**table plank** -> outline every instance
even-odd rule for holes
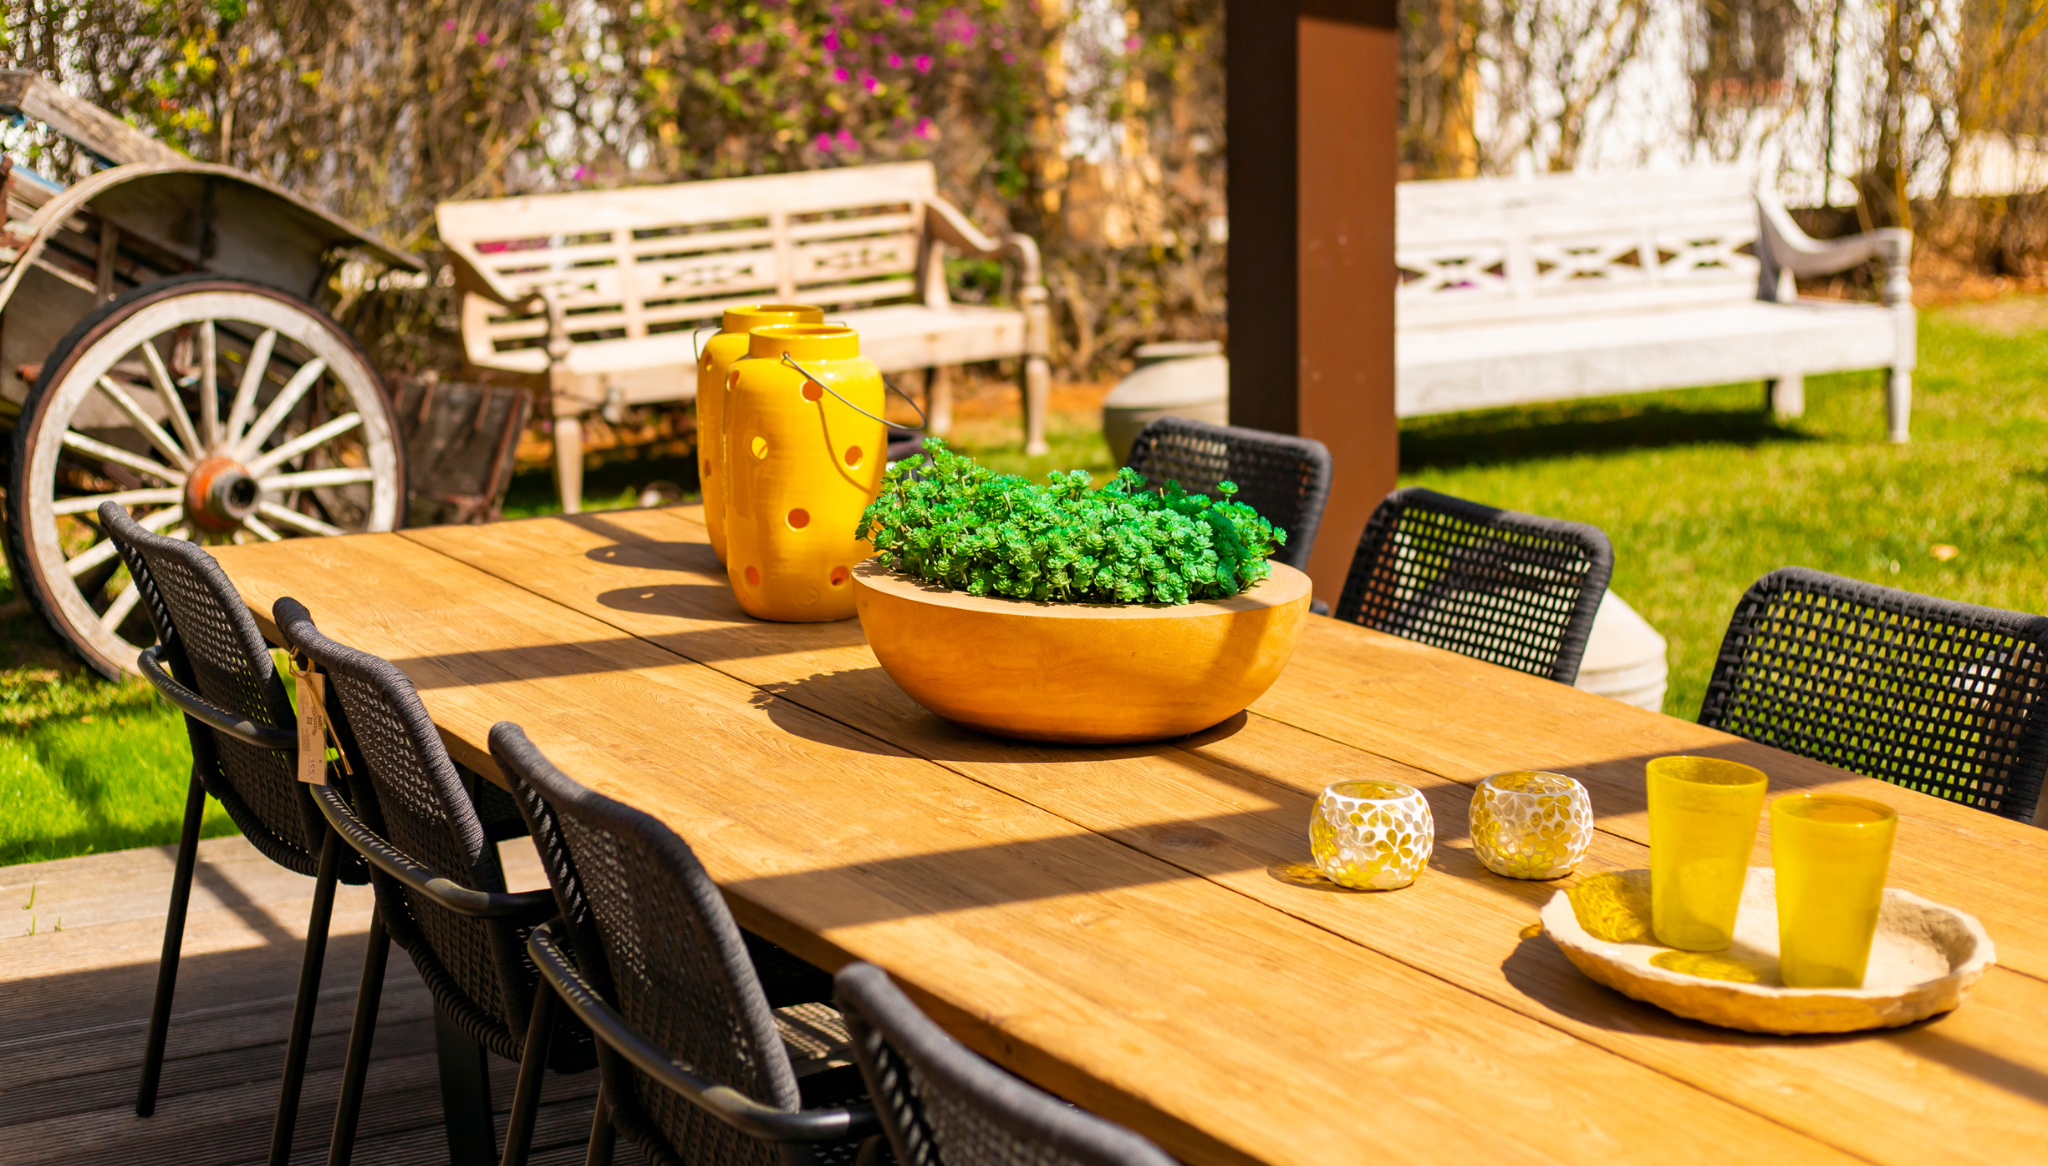
[[[2012,1049],[2014,1031],[2038,1030],[2048,1011],[2048,984],[1995,969],[1966,1008],[1911,1030],[1833,1041],[1788,1041],[1711,1030],[1623,1000],[1590,983],[1544,942],[1517,934],[1557,885],[1499,879],[1477,865],[1465,837],[1469,787],[1255,715],[1182,743],[1094,751],[1001,742],[955,729],[914,705],[880,672],[853,625],[768,625],[744,619],[722,584],[697,528],[675,513],[638,512],[478,529],[414,531],[410,537],[518,581],[546,596],[888,740],[1055,813],[1600,1045],[1879,1161],[2004,1161],[2048,1135],[2048,1049]],[[1289,883],[1280,868],[1305,858],[1305,824],[1315,791],[1330,779],[1354,775],[1406,780],[1430,794],[1442,841],[1435,874],[1400,894],[1357,896]],[[1602,833],[1587,871],[1644,866],[1647,850],[1621,834]]]
[[[1363,1145],[1397,1159],[1636,1162],[1654,1145],[1662,1159],[1721,1163],[1729,1153],[1801,1161],[1847,1161],[1831,1148],[1338,937],[848,727],[395,536],[361,536],[223,549],[218,557],[254,610],[293,594],[338,638],[401,663],[457,752],[475,764],[491,722],[517,719],[540,747],[587,784],[656,813],[690,840],[747,925],[829,967],[853,955],[882,964],[967,1042],[1027,1077],[1147,1133],[1188,1162],[1310,1163],[1356,1159]],[[1665,1144],[1672,1122],[1717,1131],[1713,1144]]]

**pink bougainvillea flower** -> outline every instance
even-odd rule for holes
[[[888,66],[893,69],[901,69],[904,64],[904,58],[899,53],[891,53],[887,59]]]
[[[1002,59],[1006,65],[1014,65],[1017,59],[1014,52],[1005,51],[1002,55]]]
[[[1126,52],[1136,53],[1142,46],[1142,39],[1138,36],[1134,35],[1127,38],[1125,45]]]
[[[495,54],[490,62],[493,69],[503,69],[506,59],[503,54]]]
[[[857,151],[859,147],[857,142],[849,131],[843,128],[837,132],[833,144],[839,149],[845,151]]]
[[[730,39],[732,32],[731,26],[723,22],[715,23],[707,33],[712,39],[722,43]]]
[[[871,94],[878,93],[882,87],[878,79],[871,75],[864,74],[861,79],[862,87]]]
[[[589,172],[586,167],[578,164],[571,172],[569,176],[572,181],[580,181],[586,178]]]
[[[937,136],[936,126],[930,117],[921,117],[917,123],[913,131],[919,139],[930,140]]]
[[[830,31],[822,38],[821,43],[827,51],[836,51],[840,49],[842,44],[839,34],[835,31]]]
[[[442,26],[444,31],[455,31],[457,27],[457,21],[453,19],[445,20]]]
[[[913,65],[918,73],[929,73],[933,66],[933,57],[928,54],[920,54],[914,58]]]
[[[833,147],[833,140],[830,133],[821,131],[817,136],[814,143],[815,148],[820,152],[829,154]]]
[[[849,70],[842,66],[835,69],[833,73],[833,79],[837,82],[843,83],[849,81],[851,76]]]
[[[483,30],[479,30],[475,35],[476,43],[480,45],[489,43],[490,38],[488,33]]]

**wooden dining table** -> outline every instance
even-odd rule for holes
[[[494,722],[515,721],[569,775],[659,817],[692,845],[743,925],[827,968],[858,958],[879,964],[958,1039],[1028,1080],[1147,1135],[1186,1163],[1913,1163],[2048,1161],[2048,833],[1501,667],[1319,617],[1276,685],[1246,711],[1196,736],[1137,746],[1073,747],[994,739],[953,726],[912,702],[879,667],[856,622],[762,623],[740,612],[695,508],[681,506],[220,548],[216,555],[268,635],[274,601],[295,596],[330,637],[390,659],[411,678],[455,759],[499,781],[485,738]],[[1489,773],[1533,767],[1577,776],[1590,790],[1599,830],[1577,876],[1647,866],[1644,761],[1676,752],[1737,758],[1766,770],[1773,791],[1848,791],[1892,803],[1901,816],[1890,883],[1976,914],[1996,944],[1999,959],[1955,1012],[1902,1028],[1828,1037],[1765,1036],[1709,1027],[1627,999],[1584,978],[1539,931],[1538,909],[1573,879],[1529,883],[1489,874],[1473,855],[1466,826],[1473,785]],[[1438,841],[1427,871],[1409,889],[1347,892],[1312,873],[1307,827],[1315,795],[1331,781],[1362,776],[1408,782],[1430,799]],[[1767,823],[1754,862],[1769,863]]]

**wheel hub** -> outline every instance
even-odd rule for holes
[[[208,531],[225,532],[238,529],[246,518],[255,511],[260,500],[261,490],[255,479],[234,459],[217,456],[206,460],[193,469],[187,480],[185,502],[186,512],[195,524]]]

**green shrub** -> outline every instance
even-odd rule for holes
[[[857,535],[871,540],[884,566],[910,577],[977,595],[1055,602],[1176,604],[1237,595],[1271,574],[1267,559],[1287,535],[1243,504],[1230,500],[1237,486],[1220,482],[1221,501],[1186,492],[1172,481],[1161,492],[1145,488],[1142,476],[1127,468],[1096,490],[1085,471],[1052,472],[1045,485],[993,471],[947,449],[940,438],[925,441],[927,459],[907,458],[887,471],[880,493],[864,513]]]

